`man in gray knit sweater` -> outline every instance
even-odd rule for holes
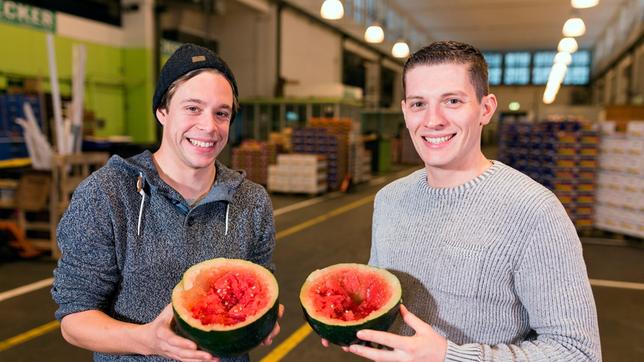
[[[486,159],[480,148],[482,127],[489,123],[497,105],[495,96],[488,93],[487,65],[481,53],[470,45],[449,41],[434,43],[413,54],[404,65],[402,107],[406,124],[416,149],[425,164],[425,168],[388,185],[378,193],[375,202],[370,264],[389,269],[399,277],[403,286],[405,307],[400,307],[403,321],[395,328],[397,334],[365,330],[358,333],[358,338],[388,346],[392,350],[381,350],[353,344],[348,350],[360,356],[380,361],[600,361],[601,356],[596,309],[576,231],[560,202],[551,192],[519,172],[499,162]]]

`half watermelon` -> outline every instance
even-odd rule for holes
[[[277,321],[278,309],[278,284],[272,273],[264,267],[245,260],[218,258],[202,262],[191,267],[184,274],[182,279],[173,290],[172,299],[176,333],[196,342],[199,348],[219,357],[229,357],[241,355],[258,345],[268,336]]]
[[[305,318],[314,330],[322,337],[335,344],[344,346],[361,342],[355,334],[362,329],[386,330],[391,326],[399,312],[402,294],[400,282],[394,275],[386,270],[361,264],[350,264],[346,263],[334,265],[315,271],[308,276],[300,291],[300,301],[303,308]]]

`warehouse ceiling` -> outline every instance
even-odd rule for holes
[[[555,49],[562,36],[562,26],[573,13],[569,0],[395,0],[397,7],[415,22],[417,26],[426,32],[432,40],[455,40],[471,43],[484,50],[541,49]],[[606,27],[616,15],[620,5],[625,0],[600,0],[599,4],[593,8],[577,10],[587,27],[586,34],[578,39],[580,47],[592,48]]]

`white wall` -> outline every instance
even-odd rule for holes
[[[297,14],[285,8],[282,12],[281,51],[281,73],[288,83],[295,83],[301,85],[337,84],[341,83],[342,71],[342,39],[338,34],[321,26],[306,18]]]
[[[161,25],[165,29],[176,29],[182,32],[200,37],[204,37],[217,41],[219,47],[218,52],[231,68],[236,78],[241,98],[256,97],[271,97],[274,91],[276,75],[275,35],[276,21],[276,7],[260,0],[254,0],[259,4],[265,4],[268,12],[260,11],[256,8],[248,6],[238,1],[228,0],[223,5],[221,14],[211,16],[209,20],[199,11],[183,9],[164,14]]]
[[[123,37],[123,46],[130,48],[140,48],[153,49],[154,45],[154,0],[122,0],[123,6],[132,5],[138,5],[138,10],[122,13],[122,28],[125,35]]]
[[[124,6],[133,2],[139,6],[138,10],[122,14],[122,18],[123,22],[121,27],[115,26],[92,20],[61,12],[56,12],[57,28],[56,34],[71,38],[90,42],[98,44],[129,48],[134,47],[152,49],[154,40],[153,33],[153,15],[152,10],[153,4],[153,0],[128,0],[123,2]]]
[[[56,23],[57,30],[56,31],[57,35],[68,37],[74,39],[105,45],[120,47],[124,46],[125,32],[122,28],[87,19],[61,12],[57,12],[56,15],[57,25]]]
[[[275,33],[276,25],[276,9],[274,5],[270,4],[270,11],[266,13],[259,12],[236,1],[228,0],[226,7],[226,11],[224,15],[213,18],[211,23],[213,27],[212,36],[219,41],[220,52],[233,71],[237,80],[240,93],[240,97],[273,97],[276,77],[276,37]]]

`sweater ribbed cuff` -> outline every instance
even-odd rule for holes
[[[447,362],[455,362],[476,361],[480,361],[481,349],[480,345],[474,344],[458,345],[448,340],[448,344],[447,349],[445,360]]]

